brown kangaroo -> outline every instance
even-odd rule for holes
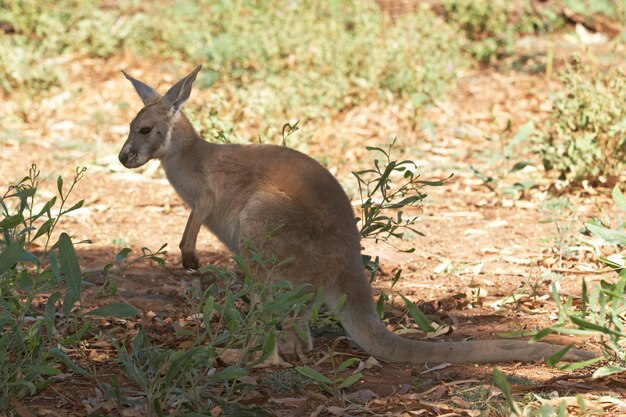
[[[349,199],[335,178],[315,160],[293,149],[271,145],[212,144],[204,140],[198,135],[181,109],[191,93],[192,85],[202,66],[198,66],[193,72],[179,81],[163,96],[152,88],[122,72],[130,80],[145,106],[130,123],[130,132],[118,158],[126,168],[140,167],[151,159],[160,159],[168,180],[191,210],[180,244],[183,267],[197,270],[199,264],[196,248],[197,236],[202,225],[206,225],[233,253],[241,252],[245,241],[263,243],[265,249],[281,259],[295,257],[294,261],[281,268],[272,279],[288,279],[295,285],[309,283],[316,289],[323,286],[324,302],[333,311],[345,294],[345,302],[337,313],[346,331],[366,352],[383,361],[412,363],[437,362],[468,363],[539,360],[556,352],[560,347],[545,343],[529,343],[517,340],[491,340],[452,342],[424,342],[405,339],[391,332],[381,323],[374,307],[372,290],[364,270],[360,249],[360,238]],[[564,357],[569,360],[590,358],[589,352],[571,349]],[[311,350],[310,338],[306,340],[301,338],[286,349]],[[268,232],[280,226],[273,239],[267,241]]]

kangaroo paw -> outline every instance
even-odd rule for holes
[[[196,253],[183,253],[182,256],[182,263],[184,268],[188,270],[198,270],[200,265],[199,263],[199,259]]]

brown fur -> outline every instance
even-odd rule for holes
[[[289,279],[293,284],[310,283],[314,288],[323,287],[326,305],[335,310],[341,297],[346,296],[345,304],[338,311],[341,322],[349,334],[365,351],[382,360],[416,363],[433,362],[470,362],[529,361],[541,359],[556,352],[561,347],[543,343],[530,344],[523,341],[495,340],[456,342],[421,342],[402,338],[387,330],[377,317],[372,298],[372,291],[364,270],[360,250],[360,238],[349,199],[335,178],[321,165],[306,155],[288,148],[270,145],[211,144],[201,139],[180,109],[190,95],[192,83],[201,67],[174,85],[162,98],[156,91],[125,73],[146,105],[131,123],[129,136],[118,157],[127,168],[137,167],[154,158],[160,159],[168,179],[176,191],[192,210],[180,244],[184,268],[197,269],[196,240],[201,226],[205,225],[233,252],[240,252],[245,241],[264,242],[264,249],[282,259],[294,257],[295,261],[278,270],[274,279]],[[590,357],[586,351],[570,350],[565,358],[573,360]],[[287,349],[302,350],[310,349],[310,341],[293,342]],[[280,226],[273,239],[267,241],[268,232]],[[141,128],[151,128],[150,133],[141,133]]]

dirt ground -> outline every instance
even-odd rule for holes
[[[541,203],[560,194],[538,167],[529,167],[513,175],[507,172],[500,145],[529,120],[541,121],[550,114],[549,94],[559,88],[557,81],[538,71],[485,68],[468,71],[459,81],[458,88],[425,109],[416,119],[408,107],[400,102],[384,105],[377,103],[353,109],[324,123],[301,127],[313,135],[306,153],[323,160],[348,190],[355,190],[350,171],[368,165],[369,159],[364,145],[383,145],[397,135],[399,153],[418,162],[425,179],[452,177],[443,187],[428,187],[417,227],[425,236],[412,235],[396,245],[418,248],[413,254],[400,253],[390,246],[364,242],[365,252],[381,256],[383,274],[373,285],[388,292],[393,272],[402,267],[402,278],[393,289],[388,308],[392,329],[413,329],[408,337],[424,337],[409,320],[399,292],[418,304],[432,319],[454,326],[454,331],[432,341],[497,338],[501,332],[530,331],[552,324],[555,308],[549,288],[557,278],[564,293],[579,297],[582,277],[592,283],[612,276],[599,273],[598,254],[609,255],[611,248],[577,232],[592,216],[615,216],[609,188],[578,188],[563,194],[575,207],[570,256],[561,259],[557,252],[555,223],[542,223]],[[137,255],[143,246],[154,249],[168,243],[167,265],[140,264],[118,277],[119,297],[153,317],[168,318],[172,324],[190,313],[180,309],[186,288],[199,282],[182,270],[178,245],[189,212],[154,164],[142,172],[126,171],[115,159],[127,133],[127,125],[141,105],[118,69],[126,68],[162,88],[173,80],[161,77],[173,64],[165,64],[156,69],[126,57],[102,63],[76,57],[70,77],[70,90],[53,92],[44,101],[22,105],[11,99],[3,105],[5,135],[1,139],[0,176],[7,184],[24,176],[32,162],[37,163],[43,175],[42,196],[51,196],[59,173],[69,180],[76,166],[88,166],[86,176],[77,186],[71,200],[85,199],[84,207],[65,219],[59,227],[76,241],[91,240],[76,247],[86,281],[98,285],[99,271],[126,245]],[[490,394],[484,404],[504,401],[498,389],[490,386],[493,365],[459,365],[430,368],[387,364],[363,370],[364,378],[349,390],[354,405],[312,390],[282,393],[261,387],[252,403],[264,404],[277,415],[353,415],[366,412],[387,415],[477,415],[470,401],[458,393],[484,385]],[[532,389],[568,399],[570,411],[575,409],[575,394],[581,394],[599,408],[592,415],[619,415],[626,412],[625,406],[601,398],[606,394],[623,398],[626,393],[626,381],[622,375],[594,381],[585,371],[565,374],[542,363],[509,363],[497,365],[506,373],[534,385]],[[89,382],[73,376],[60,380],[29,403],[43,416],[83,415],[93,407],[99,394]],[[230,266],[229,253],[206,229],[200,235],[198,244],[202,262]],[[322,335],[306,362],[310,367],[331,350],[368,357],[340,339]],[[520,196],[506,196],[503,187],[525,178],[536,178],[539,185]],[[569,336],[549,339],[594,351],[599,348],[594,341]],[[492,190],[472,171],[471,167],[500,180]],[[102,374],[117,373],[113,361],[101,362]],[[531,389],[521,383],[513,386],[514,393],[523,395]],[[515,303],[501,303],[514,293],[527,294]],[[252,377],[257,380],[274,370],[254,370]],[[190,105],[198,103],[205,92],[195,90]],[[560,55],[562,63],[571,51],[565,46]],[[513,133],[502,133],[509,120]],[[327,369],[329,364],[322,362],[318,369]]]

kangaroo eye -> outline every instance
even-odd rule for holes
[[[146,135],[150,133],[152,129],[152,127],[142,127],[139,131],[140,134],[145,135]]]

